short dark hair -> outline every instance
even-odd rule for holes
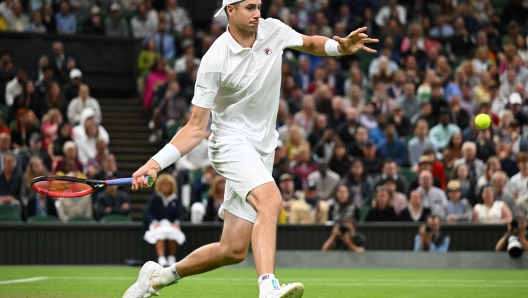
[[[239,4],[245,0],[241,0],[241,1],[234,3],[228,5],[231,5],[238,9]],[[227,11],[227,4],[224,8],[224,11],[228,19],[229,19],[229,17]]]

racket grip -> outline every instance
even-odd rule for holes
[[[118,178],[120,179],[106,180],[106,183],[107,185],[122,186],[132,185],[133,179],[134,178]],[[153,184],[153,180],[152,177],[149,176],[145,176],[145,177],[148,181],[148,185],[150,186]]]

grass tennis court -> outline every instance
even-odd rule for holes
[[[528,297],[528,280],[525,271],[503,270],[432,270],[400,269],[394,270],[372,269],[277,269],[276,274],[282,283],[300,281],[305,284],[306,290],[304,297],[388,297],[392,298],[405,297],[510,297]],[[0,298],[48,298],[73,297],[78,298],[93,297],[120,297],[128,286],[136,280],[139,268],[108,266],[0,266]],[[228,297],[258,297],[255,272],[251,269],[226,268],[202,275],[185,279],[179,284],[163,290],[160,297],[209,297],[213,298]]]

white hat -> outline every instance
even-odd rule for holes
[[[522,99],[520,94],[516,92],[513,92],[509,97],[509,102],[511,105],[516,104],[522,104]]]
[[[223,10],[224,12],[224,9],[227,5],[232,4],[239,2],[241,2],[244,0],[223,0],[222,5],[222,6],[219,10],[214,16],[215,17],[217,17]]]
[[[82,74],[80,70],[76,68],[71,70],[69,75],[70,77],[70,79],[78,78],[82,78]]]
[[[121,10],[121,6],[117,3],[112,3],[110,7],[110,10],[113,11],[119,11]]]

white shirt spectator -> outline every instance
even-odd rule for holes
[[[506,203],[502,201],[494,201],[492,206],[488,209],[485,204],[476,204],[474,208],[474,210],[479,223],[492,223],[500,221],[502,218],[502,211],[503,207]]]
[[[181,169],[194,170],[197,168],[203,168],[210,164],[208,156],[208,139],[203,138],[197,146],[192,150],[180,159],[178,161],[176,166],[179,171]]]
[[[382,7],[379,11],[375,18],[375,22],[379,25],[377,26],[383,27],[388,23],[391,15],[391,8],[389,5],[385,5],[387,6]],[[404,7],[400,5],[396,5],[396,9],[398,12],[398,19],[400,23],[401,24],[405,25],[406,23],[406,11]]]
[[[182,57],[177,59],[174,65],[174,70],[178,73],[183,73],[187,71],[187,65],[186,67],[187,58],[186,56],[182,56]],[[199,66],[201,61],[199,58],[193,57],[193,63],[197,69]]]
[[[22,84],[19,83],[17,78],[15,77],[14,79],[7,83],[6,87],[5,96],[6,104],[8,107],[12,106],[13,102],[14,102],[14,98],[22,94],[23,88]]]
[[[423,207],[430,208],[433,215],[437,215],[442,219],[446,219],[447,213],[448,201],[445,192],[441,189],[433,186],[426,192],[421,186],[416,189],[421,193],[423,199],[422,203]]]
[[[371,80],[375,73],[378,68],[378,66],[381,56],[377,58],[372,60],[369,66],[368,75]],[[396,72],[399,68],[397,63],[389,59],[389,69],[390,69],[392,73]]]
[[[149,34],[153,34],[156,29],[157,25],[157,21],[151,19],[147,17],[146,19],[142,20],[137,16],[134,16],[131,20],[131,26],[132,34],[134,38],[143,38]]]
[[[81,122],[81,115],[83,110],[88,107],[92,108],[94,111],[94,117],[97,123],[101,123],[102,119],[102,115],[100,107],[98,101],[92,97],[88,97],[84,99],[78,96],[71,101],[69,105],[67,114],[69,122],[73,124]]]
[[[512,191],[514,195],[514,197],[520,197],[528,193],[528,176],[524,177],[523,177],[521,172],[519,172],[510,179],[510,183]]]
[[[97,138],[90,137],[86,134],[85,123],[88,119],[94,117],[96,112],[91,108],[87,108],[82,111],[81,115],[81,119],[79,124],[73,128],[73,139],[77,145],[78,151],[78,158],[85,166],[89,159],[94,158],[97,154],[96,144],[100,140],[104,141],[108,146],[109,142],[109,135],[107,131],[100,125],[98,125],[98,131],[99,133]]]
[[[167,10],[166,15],[167,27],[170,28],[173,26],[172,29],[180,33],[183,29],[183,27],[191,23],[191,21],[185,9],[180,7],[176,7],[175,9],[171,10]]]
[[[316,171],[312,173],[308,176],[308,181],[313,181],[316,185],[318,193],[318,197],[324,200],[327,200],[333,196],[334,196],[341,178],[338,174],[328,169],[327,168],[326,176],[323,178],[320,172]]]

